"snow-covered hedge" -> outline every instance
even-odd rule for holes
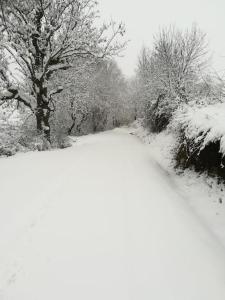
[[[13,107],[0,107],[0,156],[11,156],[18,152],[35,151],[42,151],[47,150],[51,148],[65,148],[71,146],[71,143],[65,134],[65,133],[60,132],[53,127],[52,130],[52,142],[51,146],[46,139],[43,134],[37,134],[35,123],[33,116],[25,112],[21,112]]]
[[[218,103],[220,104],[209,105],[205,107],[204,106],[194,107],[187,107],[177,112],[174,118],[174,124],[176,124],[182,129],[186,136],[189,140],[193,140],[195,144],[200,144],[200,150],[203,150],[208,144],[220,141],[220,153],[225,154],[225,103]]]
[[[219,175],[225,178],[225,124],[225,103],[220,103],[204,106],[196,106],[196,105],[184,107],[176,112],[171,125],[173,129],[177,130],[179,132],[180,140],[180,147],[177,153],[177,159],[178,165],[185,167],[194,166],[197,171],[203,171],[207,170],[210,173]]]
[[[7,107],[5,108],[1,107],[0,112],[0,156],[3,155],[10,156],[14,154],[18,151],[20,151],[20,147],[18,142],[21,132],[22,119],[21,119],[19,114],[17,110],[13,110],[13,108]]]

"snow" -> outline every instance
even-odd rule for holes
[[[9,159],[0,159],[0,188],[1,192],[0,205],[0,280],[0,300],[84,299],[109,300],[153,299],[158,300],[225,300],[225,251],[217,238],[194,212],[185,199],[180,194],[173,180],[150,152],[149,147],[132,135],[133,129],[123,128],[108,132],[79,138],[72,147],[64,150],[35,153],[19,154]]]
[[[2,108],[1,106],[0,111],[0,126],[7,126],[5,125],[14,126],[20,126],[22,124],[22,120],[21,115],[18,111],[13,108],[9,107],[6,107]]]
[[[4,146],[5,147],[12,145],[11,146],[16,144],[16,137],[18,137],[19,133],[20,126],[22,125],[23,121],[23,119],[20,113],[16,110],[12,108],[8,107],[0,107],[0,147]]]
[[[189,139],[193,139],[197,143],[201,142],[201,150],[205,148],[205,146],[212,142],[220,141],[220,152],[225,156],[225,125],[224,121],[225,109],[225,103],[220,103],[204,106],[200,106],[186,107],[177,113],[174,119],[174,127],[181,127],[185,132],[185,136]]]
[[[177,193],[179,193],[191,207],[201,220],[224,247],[225,247],[225,195],[225,187],[223,183],[218,183],[217,178],[211,178],[206,174],[199,174],[194,171],[189,169],[185,170],[175,170],[174,167],[175,164],[174,159],[174,149],[177,147],[178,139],[175,132],[170,128],[158,134],[154,134],[149,132],[142,126],[140,122],[136,122],[133,126],[133,133],[137,136],[147,145],[149,153],[165,171],[176,187]]]

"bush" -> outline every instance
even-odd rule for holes
[[[148,123],[150,128],[153,133],[159,133],[166,129],[170,122],[172,118],[174,112],[177,108],[177,101],[173,100],[171,96],[169,97],[165,95],[160,95],[157,100],[148,110],[149,111],[148,116]]]
[[[225,179],[225,125],[224,121],[225,111],[225,103],[203,106],[185,107],[176,113],[171,126],[176,129],[179,135],[179,145],[176,155],[177,167],[187,168],[192,167],[198,172],[202,172],[206,171],[209,175],[218,176]]]
[[[62,130],[55,126],[53,126],[52,132],[51,145],[44,135],[45,134],[38,134],[36,128],[35,120],[33,116],[25,113],[21,114],[17,111],[7,108],[1,111],[2,112],[0,124],[0,156],[12,156],[18,152],[37,151],[43,151],[48,150],[54,148],[58,148],[63,149],[71,146],[69,139]]]

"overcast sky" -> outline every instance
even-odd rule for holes
[[[167,25],[174,24],[182,28],[190,27],[195,22],[207,35],[212,56],[212,61],[213,65],[218,71],[225,70],[225,0],[139,0],[99,0],[99,6],[103,19],[107,19],[112,18],[117,21],[122,21],[126,24],[127,34],[127,38],[131,40],[124,54],[124,57],[119,59],[119,64],[125,74],[129,76],[133,74],[137,61],[137,57],[143,45],[151,46],[153,35],[157,33],[160,27]]]

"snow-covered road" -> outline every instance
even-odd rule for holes
[[[175,184],[151,156],[146,147],[134,136],[130,135],[128,129],[118,129],[113,131],[80,138],[74,146],[65,150],[36,153],[20,154],[12,158],[0,159],[0,300],[7,300],[91,300],[225,300],[225,250],[197,217],[177,191]]]

